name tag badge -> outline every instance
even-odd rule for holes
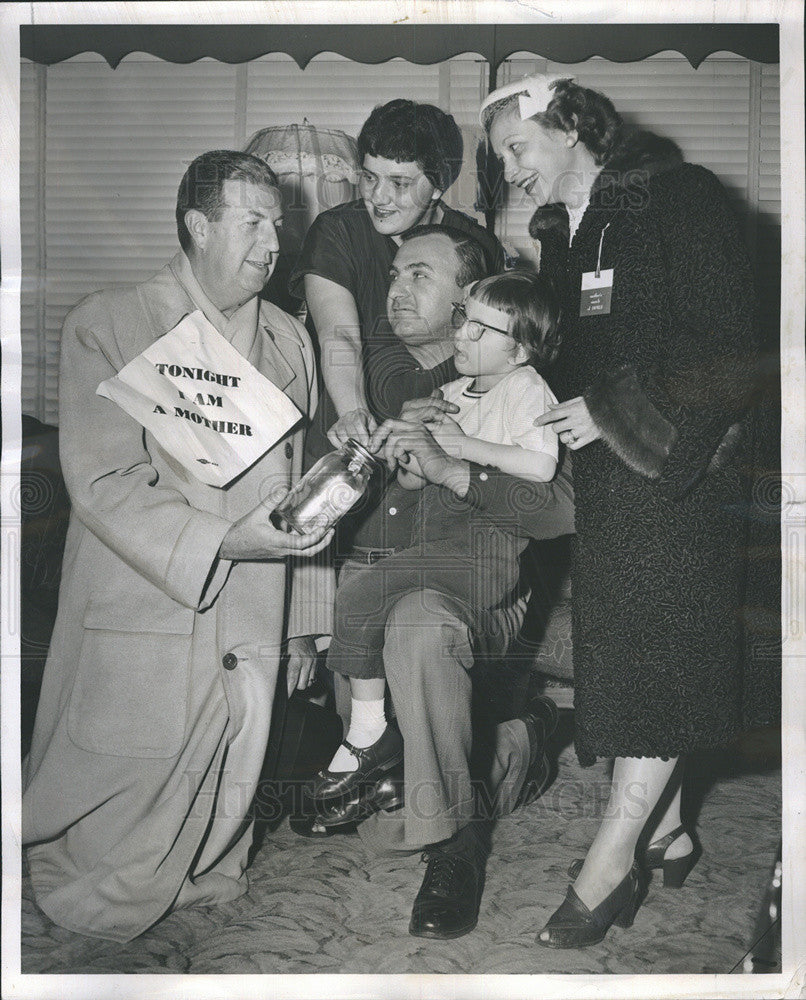
[[[587,272],[582,274],[581,287],[580,316],[599,315],[610,314],[613,282],[613,269],[602,269],[597,277],[596,272]]]

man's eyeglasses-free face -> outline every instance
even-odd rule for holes
[[[453,302],[452,324],[453,330],[458,330],[466,325],[466,334],[471,341],[478,341],[485,330],[492,330],[509,338],[514,339],[508,331],[477,320],[469,319],[467,315],[466,306],[462,303]]]

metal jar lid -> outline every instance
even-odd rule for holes
[[[372,469],[376,468],[381,465],[381,460],[355,439],[349,438],[346,442],[344,447],[348,449],[353,453]]]

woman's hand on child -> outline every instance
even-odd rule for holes
[[[580,396],[562,403],[550,404],[548,410],[533,421],[534,427],[549,426],[569,449],[576,450],[600,438],[601,434],[591,416],[584,398]]]

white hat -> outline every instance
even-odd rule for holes
[[[524,120],[536,114],[545,112],[550,102],[555,95],[550,85],[558,81],[570,77],[554,74],[534,74],[497,89],[490,93],[481,105],[479,119],[483,126],[483,112],[489,105],[512,95],[520,94],[519,104],[520,118]]]

